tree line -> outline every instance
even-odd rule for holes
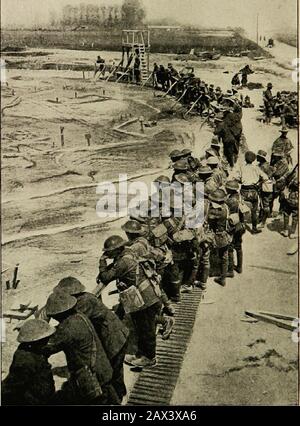
[[[99,3],[100,4],[88,4],[82,3],[77,6],[70,4],[63,7],[59,17],[54,13],[51,14],[50,19],[50,25],[53,27],[61,26],[62,27],[96,27],[101,29],[128,28],[128,29],[140,27],[142,26],[146,15],[145,10],[140,0],[124,0],[122,6],[112,6]]]

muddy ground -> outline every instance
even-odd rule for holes
[[[163,171],[170,175],[168,154],[173,148],[192,147],[197,155],[202,154],[211,137],[211,128],[206,124],[200,131],[201,120],[195,116],[183,121],[180,111],[172,116],[161,111],[169,110],[174,104],[173,99],[162,97],[150,89],[93,80],[92,74],[87,74],[85,80],[80,72],[25,70],[12,69],[7,71],[8,85],[2,89],[2,108],[18,95],[22,100],[18,106],[6,110],[2,122],[2,217],[3,269],[9,268],[3,275],[4,280],[10,277],[15,263],[20,263],[19,277],[21,282],[17,290],[3,291],[3,307],[6,311],[16,300],[27,301],[41,305],[59,279],[68,275],[78,276],[90,291],[95,287],[98,260],[104,240],[113,233],[121,234],[120,225],[123,219],[110,221],[96,217],[97,183],[108,180],[117,180],[119,173],[127,173],[132,179],[150,182],[154,176]],[[256,237],[247,234],[245,238],[245,273],[232,280],[224,290],[212,283],[208,294],[216,303],[200,307],[192,338],[172,403],[203,404],[295,404],[297,396],[297,345],[293,343],[289,332],[264,324],[247,324],[240,321],[245,309],[262,309],[297,315],[297,258],[285,256],[290,242],[279,235],[280,220],[276,219],[263,234]],[[259,121],[260,113],[256,109],[261,103],[262,90],[243,90],[243,95],[249,94],[256,108],[244,110],[243,124],[248,147],[256,151],[261,148],[270,152],[272,141],[278,136],[279,122],[267,127]],[[290,75],[289,66],[275,60],[252,61],[251,66],[257,72],[249,79],[264,84],[271,80],[275,90],[296,90]],[[239,58],[223,58],[217,62],[195,63],[196,74],[210,83],[229,89],[232,73],[246,64],[248,60]],[[15,320],[6,324],[6,341],[3,345],[3,376],[6,376],[16,343]],[[90,61],[96,56],[96,52],[51,51],[51,61]],[[125,123],[141,116],[147,121],[156,121],[157,125],[141,130],[139,123]],[[173,57],[169,55],[155,55],[151,60],[166,64]],[[64,358],[60,355],[50,359],[55,367],[64,365]],[[294,156],[296,160],[297,137],[296,130],[291,130],[290,135],[295,147]],[[126,370],[127,383],[131,386],[136,378]],[[61,146],[60,126],[64,127],[64,146]],[[116,128],[121,125],[129,134],[119,133]],[[246,346],[261,338],[266,342],[254,343],[250,348]],[[91,133],[90,147],[84,136]],[[178,69],[185,64],[173,62]],[[282,361],[285,367],[273,367]],[[115,302],[105,297],[110,306]],[[58,385],[61,380],[56,369]]]

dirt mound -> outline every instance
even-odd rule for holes
[[[154,135],[154,139],[159,142],[159,141],[164,142],[168,141],[169,142],[176,142],[177,139],[175,133],[169,130],[162,130],[162,131]]]

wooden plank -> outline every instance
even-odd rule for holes
[[[293,321],[296,317],[297,316],[292,316],[284,314],[275,313],[266,311],[261,311],[258,313],[265,315],[280,319]]]
[[[246,315],[250,316],[259,320],[261,320],[265,322],[273,324],[281,328],[283,328],[290,331],[294,331],[296,327],[294,327],[290,324],[287,323],[282,320],[270,317],[266,315],[263,315],[263,314],[250,311],[245,311]]]

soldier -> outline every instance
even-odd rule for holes
[[[223,98],[223,94],[221,89],[218,85],[218,88],[217,86],[215,92],[217,103],[218,101],[218,104],[222,103]]]
[[[259,150],[257,156],[257,160],[259,168],[266,174],[268,178],[261,182],[260,194],[261,204],[261,227],[264,228],[268,217],[270,216],[271,211],[271,207],[273,200],[273,183],[274,185],[273,176],[273,168],[267,160],[267,154],[264,150]]]
[[[236,163],[239,150],[239,145],[241,134],[241,126],[239,121],[235,120],[239,117],[233,117],[231,112],[227,111],[227,114],[224,119],[216,128],[214,134],[218,136],[222,139],[223,145],[224,155],[229,164],[232,169]]]
[[[170,158],[172,163],[173,164],[182,158],[182,152],[179,150],[176,149],[172,151],[171,152],[169,155]]]
[[[214,279],[216,283],[224,287],[226,284],[226,278],[228,270],[228,249],[231,242],[231,238],[227,231],[228,231],[228,209],[225,203],[226,193],[222,189],[218,189],[209,195],[209,201],[210,201],[208,209],[207,221],[210,229],[214,233],[215,241],[215,245],[218,251],[218,255],[220,259],[221,263],[221,272],[220,276]]]
[[[127,342],[129,334],[128,330],[119,319],[116,314],[106,307],[101,300],[91,293],[87,292],[83,284],[77,279],[73,277],[66,277],[59,281],[58,285],[52,291],[63,291],[77,298],[76,311],[80,312],[86,316],[92,323],[105,351],[113,370],[113,374],[111,382],[121,402],[126,393],[126,387],[124,381],[124,377],[123,364],[127,347]]]
[[[45,321],[38,319],[33,319],[25,322],[20,329],[17,340],[20,344],[14,354],[12,363],[9,370],[9,374],[1,384],[2,405],[15,405],[19,406],[26,405],[49,405],[55,393],[55,386],[51,367],[46,356],[40,352],[40,348],[44,346],[55,332],[55,328],[51,326]]]
[[[244,200],[251,204],[251,214],[252,230],[252,234],[257,234],[261,232],[261,230],[257,229],[258,219],[258,203],[259,199],[258,194],[258,185],[261,180],[268,180],[268,176],[260,169],[253,163],[256,159],[256,154],[248,150],[245,154],[245,164],[240,167],[239,174],[239,182],[242,184],[241,189],[241,195]]]
[[[284,127],[280,130],[281,136],[275,140],[272,146],[272,152],[275,151],[282,151],[284,154],[288,162],[288,164],[292,164],[292,161],[291,152],[293,149],[293,145],[289,138],[287,137],[288,131],[289,130],[285,127]]]
[[[282,200],[281,200],[284,222],[284,228],[281,234],[285,237],[290,237],[290,239],[296,239],[297,237],[296,231],[298,223],[298,217],[299,195],[298,165],[296,166],[292,172],[288,175],[285,178],[286,187],[282,194]],[[291,227],[289,231],[289,224],[290,216],[292,219]]]
[[[213,172],[209,166],[202,166],[201,168],[200,166],[198,173],[200,181],[204,183],[204,194],[206,198],[208,198],[210,193],[211,193],[218,189],[218,185],[217,187],[215,180],[212,177]]]
[[[182,174],[180,173],[188,174],[187,171],[188,173],[189,166],[186,160],[182,159],[176,161],[173,165],[174,172],[170,182],[174,182],[177,174]]]
[[[241,84],[240,80],[239,73],[236,73],[233,77],[231,81],[232,86],[237,86],[238,88]]]
[[[226,179],[226,175],[224,178],[224,174],[220,167],[219,159],[217,157],[213,156],[212,156],[208,158],[206,162],[206,165],[211,168],[212,172],[212,178],[215,182],[218,188],[219,188],[223,187]]]
[[[56,291],[49,296],[46,305],[46,315],[56,320],[59,324],[54,335],[50,338],[48,343],[42,348],[42,352],[48,356],[63,351],[66,357],[67,365],[70,374],[70,378],[65,382],[55,398],[55,402],[60,405],[71,405],[75,404],[88,405],[120,404],[120,401],[111,383],[113,373],[111,365],[100,341],[91,322],[84,314],[77,312],[75,307],[77,303],[77,299],[63,291]]]
[[[156,317],[160,314],[161,308],[160,294],[159,286],[152,282],[152,276],[149,278],[144,269],[138,261],[133,251],[129,249],[125,249],[126,241],[119,236],[110,236],[105,242],[103,250],[104,253],[100,259],[99,266],[99,277],[104,285],[106,285],[113,281],[117,281],[117,287],[119,291],[121,302],[126,312],[130,314],[134,324],[138,341],[138,349],[136,355],[126,357],[125,361],[135,367],[145,368],[154,366],[156,363]],[[112,259],[112,263],[107,266],[107,259]]]
[[[285,177],[289,171],[289,166],[286,158],[281,150],[276,150],[272,152],[271,161],[271,165],[273,168],[273,177],[275,181],[273,188],[273,198],[270,209],[272,214],[273,211],[273,205],[275,200],[279,197],[279,201],[281,198],[281,194],[285,187]]]
[[[251,70],[249,65],[246,65],[246,66],[239,71],[239,72],[242,76],[241,83],[242,87],[246,87],[248,82],[248,75],[255,73]]]
[[[273,88],[272,83],[268,83],[267,86],[267,90],[263,92],[263,98],[265,110],[265,122],[266,124],[270,124],[273,113],[274,102],[273,98],[272,89]]]
[[[172,251],[172,255],[174,264],[173,272],[176,278],[179,280],[178,285],[178,290],[181,285],[181,293],[188,293],[192,292],[196,279],[199,266],[199,257],[200,247],[194,231],[189,229],[185,229],[185,217],[182,213],[181,217],[176,217],[176,209],[182,207],[182,197],[171,196],[170,201],[171,217],[164,220],[164,224],[168,231],[169,241],[169,245]],[[180,295],[177,291],[177,300],[180,301]]]
[[[297,102],[292,100],[287,100],[284,104],[281,113],[281,122],[283,126],[288,125],[292,127],[296,126],[298,121],[297,110]]]
[[[165,257],[165,252],[159,248],[151,246],[151,245],[146,237],[146,232],[143,228],[140,223],[134,220],[129,220],[120,228],[125,232],[129,242],[127,246],[135,253],[138,258],[150,259],[155,263],[157,270],[161,271],[164,267]],[[171,318],[167,318],[160,316],[157,321],[162,325],[163,329],[162,334],[163,339],[167,339],[170,335],[175,321]],[[167,315],[172,316],[176,313],[170,302],[167,296],[163,290],[162,292],[161,300],[164,307],[164,311]]]
[[[219,159],[219,165],[224,175],[225,179],[227,178],[229,173],[228,174],[229,165],[227,160],[221,156],[221,145],[217,137],[215,136],[214,136],[211,141],[211,143],[210,152]]]
[[[226,203],[229,209],[229,226],[230,232],[232,236],[232,241],[229,245],[228,254],[228,272],[227,277],[234,277],[234,269],[240,274],[242,273],[243,265],[243,259],[242,238],[245,231],[244,216],[240,209],[240,204],[239,183],[234,180],[226,182],[226,188],[227,196]],[[235,268],[234,264],[234,250],[236,252],[237,260],[237,264]]]

